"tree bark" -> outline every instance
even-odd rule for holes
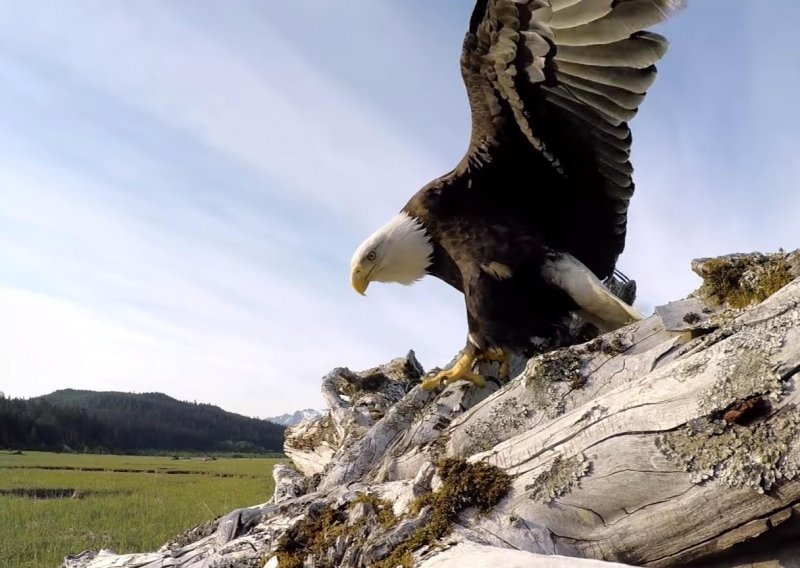
[[[745,566],[759,561],[771,566],[800,566],[800,545],[796,544],[800,506],[800,416],[795,379],[800,366],[800,279],[794,279],[759,304],[733,311],[711,281],[695,296],[659,307],[652,317],[591,341],[515,363],[519,372],[505,385],[495,380],[482,390],[457,383],[436,394],[423,391],[418,386],[423,371],[412,354],[361,374],[338,368],[323,378],[323,389],[331,414],[289,430],[285,449],[297,468],[276,467],[276,493],[269,503],[231,513],[188,544],[182,539],[151,554],[118,556],[108,553],[87,553],[64,561],[67,568],[186,566],[289,566],[285,551],[308,538],[301,530],[316,527],[336,535],[321,548],[303,548],[305,566],[368,566],[379,562],[435,520],[436,508],[420,497],[443,494],[448,488],[441,474],[443,457],[488,464],[511,477],[508,493],[490,511],[461,510],[447,533],[410,551],[403,561],[419,566],[467,565],[478,554],[486,564],[537,566],[537,555],[551,555],[541,565],[555,565],[557,554],[566,567],[587,559],[660,567],[700,562],[705,566]],[[749,287],[760,300],[757,283],[773,282],[772,261],[796,278],[800,255],[727,257],[696,262],[695,270],[712,279],[720,263],[737,263],[738,287]],[[313,525],[312,519],[339,518],[334,524]],[[381,509],[388,500],[392,515]]]

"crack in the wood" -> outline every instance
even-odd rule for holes
[[[640,340],[635,342],[630,346],[632,347],[638,345],[642,343],[646,340],[650,338],[655,336],[663,331],[668,331],[663,326],[663,325],[660,326],[650,334],[644,337]]]
[[[608,526],[603,516],[598,512],[594,510],[589,507],[583,505],[579,505],[572,503],[568,503],[555,499],[551,502],[557,503],[563,506],[570,507],[587,511],[593,514],[599,518],[604,527]]]
[[[679,349],[684,344],[677,344],[679,345],[674,345],[664,352],[658,356],[654,358],[647,372],[648,374],[654,371],[658,367],[660,362],[665,358],[671,354],[676,348]]]
[[[783,310],[777,312],[773,312],[767,315],[760,319],[752,321],[742,324],[742,325],[746,326],[750,326],[760,324],[772,319],[779,317],[785,314],[791,310],[798,308],[800,305],[800,301],[796,301],[785,306]]]
[[[253,552],[258,553],[259,551],[258,549],[252,541],[248,538],[243,538],[245,539],[239,539],[241,543],[242,542],[249,545],[252,548]]]
[[[780,381],[786,381],[799,372],[800,372],[800,365],[798,365],[792,368],[781,376]]]
[[[580,429],[568,436],[550,444],[544,447],[527,458],[517,463],[516,466],[518,468],[547,452],[565,444],[571,441],[588,428],[595,426],[606,420],[619,416],[619,412],[609,416],[604,416]],[[619,432],[600,439],[581,449],[584,452],[608,440],[621,436],[653,434],[672,432],[681,428],[683,423],[672,428],[659,428],[651,430],[646,430]],[[656,406],[669,401],[647,402],[625,408],[624,411],[632,410],[648,406]],[[531,470],[527,470],[518,474],[519,476]],[[672,400],[680,400],[680,398]]]
[[[678,346],[678,351],[674,360],[677,360],[684,357],[688,354],[693,354],[701,351],[708,346],[705,343],[705,339],[709,334],[704,334],[693,338],[687,342]]]
[[[471,529],[477,531],[483,531],[493,536],[493,537],[507,545],[510,549],[511,548],[515,550],[520,550],[518,546],[516,546],[508,541],[504,539],[485,527],[481,526],[483,527],[478,527]],[[459,523],[462,527],[467,528],[465,524]]]
[[[632,343],[627,347],[623,350],[616,354],[608,358],[604,361],[597,365],[594,369],[590,371],[590,375],[591,374],[595,373],[608,363],[616,358],[617,356],[626,354],[626,352],[640,344],[664,330],[664,328],[662,327],[651,333]],[[623,367],[624,365],[627,359],[623,359]]]
[[[519,517],[520,520],[525,527],[529,534],[535,541],[537,537],[530,528],[525,519],[521,517]],[[547,529],[551,534],[551,542],[552,540],[552,536],[553,532],[548,529]]]
[[[713,334],[704,335],[699,337],[699,343],[692,348],[681,355],[685,359],[686,359],[712,347],[734,335],[739,332],[729,328],[722,327],[715,331],[721,332],[716,338]]]
[[[636,435],[657,434],[677,431],[685,425],[681,424],[671,428],[666,428],[650,430],[620,432],[596,441],[583,449],[584,452],[602,443],[614,438],[630,435]]]
[[[557,534],[553,530],[548,527],[545,527],[550,531],[554,537],[564,541],[568,541],[572,543],[595,543],[604,541],[607,537],[595,538],[597,539],[585,538],[581,538],[565,536]]]
[[[681,474],[685,475],[688,473],[684,470],[641,470],[633,468],[623,468],[625,469],[616,470],[607,474],[597,476],[592,474],[592,480],[596,480],[605,479],[612,476],[623,473],[631,473],[654,474]]]
[[[568,387],[568,389],[564,394],[564,395],[560,397],[559,403],[559,407],[563,408],[566,404],[566,400],[568,396],[577,390],[580,390],[576,387]]]
[[[692,485],[685,489],[685,490],[657,501],[652,502],[629,511],[626,507],[620,507],[628,516],[633,515],[648,508],[672,501],[672,500],[683,496],[696,487]],[[623,517],[609,524],[609,526],[613,526],[625,519]]]
[[[603,390],[608,388],[613,381],[616,376],[624,371],[627,371],[627,364],[628,360],[624,359],[622,362],[622,367],[610,375],[605,381],[603,385],[599,387],[594,396],[595,398],[599,396]]]
[[[769,422],[774,418],[788,411],[796,408],[795,404],[787,401],[783,401],[783,403],[779,406],[772,407],[771,411],[767,414],[761,418],[761,422]]]
[[[402,451],[398,457],[399,457],[408,452],[410,447],[418,432],[422,429],[426,422],[431,421],[432,416],[428,416],[423,420],[414,420],[413,427],[409,437],[403,447]],[[397,441],[402,439],[406,431],[402,429],[398,429],[393,438],[387,446],[388,448]],[[419,408],[415,408],[418,404],[410,405],[415,412],[423,411],[428,401],[426,399]],[[440,417],[441,415],[437,413],[436,416]]]
[[[749,518],[736,525],[730,527],[698,543],[674,553],[652,559],[647,561],[648,565],[658,562],[667,561],[678,558],[682,555],[688,554],[693,550],[708,545],[721,538],[721,537],[755,521],[763,520],[768,521],[770,517],[782,511],[792,508],[800,503],[800,498],[783,505],[761,516],[753,518]],[[739,543],[735,543],[730,546],[733,546]]]

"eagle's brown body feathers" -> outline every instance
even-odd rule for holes
[[[454,170],[418,191],[402,210],[420,223],[431,241],[432,253],[427,273],[439,277],[465,294],[471,343],[477,350],[493,347],[525,351],[532,337],[553,337],[571,312],[580,309],[615,327],[637,314],[605,296],[598,280],[610,276],[625,243],[628,204],[634,190],[630,160],[631,134],[628,126],[656,75],[655,62],[665,54],[667,41],[644,29],[665,19],[680,4],[679,0],[477,0],[463,45],[461,68],[471,109],[472,129],[468,151]]]

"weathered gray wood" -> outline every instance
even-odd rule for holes
[[[346,468],[351,469],[350,460],[341,458],[336,454],[346,452],[360,440],[388,412],[397,413],[410,412],[427,401],[427,393],[416,393],[412,400],[407,400],[406,394],[419,380],[423,373],[422,367],[416,359],[413,350],[404,358],[398,358],[385,365],[356,374],[345,368],[334,369],[322,379],[322,393],[330,412],[327,416],[315,421],[304,422],[288,430],[285,451],[302,473],[309,475],[320,473],[331,463],[347,464]],[[363,459],[358,449],[350,453],[356,459]],[[388,417],[380,427],[385,429],[392,419]]]
[[[686,299],[669,303],[663,306],[659,306],[655,308],[655,313],[660,319],[665,329],[671,331],[690,331],[703,328],[708,324],[714,314],[718,313],[719,309],[711,306],[701,298],[695,297],[691,297]]]
[[[513,477],[510,493],[488,514],[463,510],[452,533],[437,546],[416,551],[416,564],[432,568],[448,559],[468,567],[471,551],[485,555],[486,563],[534,561],[534,557],[508,550],[662,567],[695,563],[722,566],[770,561],[769,566],[792,566],[798,549],[791,539],[772,537],[798,525],[800,498],[800,392],[794,386],[800,363],[800,280],[794,281],[759,305],[737,313],[720,306],[706,306],[700,296],[669,304],[647,319],[587,343],[515,363],[520,372],[505,385],[494,380],[486,390],[455,384],[436,394],[418,389],[421,369],[412,356],[359,374],[338,368],[323,379],[331,415],[291,430],[286,448],[304,475],[285,467],[275,469],[276,493],[269,504],[236,511],[200,532],[194,542],[166,546],[156,553],[119,556],[104,553],[66,560],[67,568],[167,566],[212,566],[226,562],[263,562],[275,568],[277,543],[306,517],[327,507],[346,509],[357,535],[341,536],[332,547],[310,561],[317,566],[367,566],[427,519],[428,512],[410,510],[414,498],[442,487],[435,465],[441,457],[454,456],[496,465]],[[392,526],[381,526],[371,504],[346,505],[365,492],[390,501],[398,521]],[[701,319],[685,318],[687,313],[703,313]]]
[[[505,514],[547,525],[561,553],[660,566],[683,563],[758,534],[759,527],[743,528],[746,522],[768,518],[789,508],[800,496],[800,482],[796,479],[800,465],[796,424],[800,423],[796,407],[800,394],[793,390],[792,376],[800,366],[800,282],[795,282],[759,307],[728,324],[731,336],[667,365],[655,364],[649,374],[617,372],[613,386],[588,402],[524,432],[475,457],[503,467],[516,476],[513,493],[497,510],[497,517],[478,523],[506,541],[508,530],[500,521]],[[761,455],[764,445],[713,448],[704,467],[689,462],[687,456],[673,456],[658,447],[659,440],[672,436],[684,444],[722,428],[733,436],[749,436],[753,427],[765,432],[780,425],[785,430],[775,454]],[[753,426],[721,425],[722,420],[691,426],[691,422],[724,410],[737,401],[757,395],[772,399],[771,416]],[[534,488],[558,457],[576,470],[577,483],[562,497],[536,501]],[[772,488],[772,476],[782,477],[781,483]],[[698,433],[693,437],[688,434],[693,427]]]
[[[511,549],[499,550],[497,548],[470,542],[462,542],[423,562],[419,568],[486,568],[492,566],[499,568],[611,568],[625,566],[621,564],[593,560],[579,559],[560,556],[535,554]]]

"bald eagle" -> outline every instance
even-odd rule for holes
[[[469,23],[460,62],[471,111],[472,130],[467,153],[452,171],[421,188],[396,215],[359,245],[351,261],[351,285],[363,295],[371,281],[411,284],[426,275],[435,276],[465,294],[468,328],[466,346],[452,367],[422,382],[425,389],[463,379],[482,386],[485,381],[471,370],[477,360],[499,361],[505,375],[509,353],[526,353],[543,339],[557,337],[574,311],[607,332],[641,318],[641,314],[609,292],[600,281],[612,274],[625,242],[628,204],[634,189],[630,159],[631,135],[628,125],[656,76],[655,63],[667,52],[666,38],[644,30],[666,19],[683,0],[477,0]]]

